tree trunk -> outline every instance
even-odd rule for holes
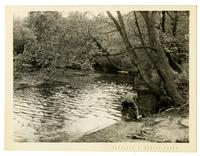
[[[162,12],[162,17],[161,22],[162,32],[165,32],[165,13],[167,12],[163,11]]]
[[[172,29],[173,35],[175,38],[177,29],[178,17],[178,12],[176,11],[174,11],[174,19],[172,23]]]
[[[156,85],[151,79],[145,71],[142,66],[142,62],[140,62],[137,55],[128,38],[127,35],[125,28],[124,22],[120,12],[118,11],[117,10],[118,22],[115,18],[108,10],[107,13],[110,18],[113,22],[115,24],[116,28],[119,32],[125,45],[127,51],[131,51],[131,61],[133,64],[137,69],[141,77],[144,81],[145,83],[154,95],[158,98],[160,95],[160,90],[159,86]]]
[[[174,11],[174,16],[172,15],[167,11],[167,13],[171,20],[172,32],[172,33],[175,38],[177,29],[178,20],[179,16],[178,18],[178,12],[176,11]]]
[[[157,52],[155,53],[151,53],[153,56],[158,73],[161,77],[164,83],[164,85],[168,95],[172,98],[176,105],[178,105],[182,104],[182,98],[179,93],[177,89],[176,85],[174,81],[174,75],[169,64],[168,59],[165,54],[165,52],[161,44],[159,39],[159,35],[154,25],[155,23],[154,19],[156,11],[151,13],[153,14],[149,15],[149,12],[144,11],[146,12],[144,12],[140,12],[144,19],[145,20],[148,32],[150,46],[151,46],[157,49]]]

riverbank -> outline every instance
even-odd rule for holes
[[[142,143],[148,142],[169,143],[177,142],[181,143],[189,142],[189,120],[187,115],[183,115],[179,116],[170,115],[164,114],[166,115],[156,115],[151,117],[145,118],[139,121],[135,121],[127,122],[122,121],[105,128],[98,131],[87,134],[83,136],[76,140],[74,141],[77,142],[138,142],[144,142]]]
[[[124,75],[122,75],[90,73],[68,70],[69,71],[52,73],[44,72],[36,72],[24,74],[21,74],[19,78],[15,78],[14,85],[16,93],[21,93],[16,95],[16,102],[20,101],[17,106],[16,113],[20,112],[25,118],[30,117],[30,119],[26,120],[19,118],[20,122],[23,120],[21,133],[24,127],[26,128],[29,126],[24,126],[27,121],[27,125],[32,121],[35,121],[35,127],[29,127],[32,131],[33,129],[38,133],[34,133],[32,139],[39,138],[41,139],[38,141],[81,142],[189,142],[188,108],[188,104],[179,109],[172,108],[167,111],[154,115],[155,100],[145,87],[141,85],[133,85],[131,77]],[[119,100],[127,90],[135,90],[139,93],[138,104],[140,111],[144,116],[140,121],[121,121],[120,103]],[[25,138],[23,133],[20,137],[21,140],[32,141],[29,137]],[[24,112],[24,105],[29,107],[31,111],[28,110],[29,115],[27,117],[27,112]],[[32,110],[34,110],[44,114],[43,116],[40,115],[36,116]],[[81,137],[75,140],[74,133],[81,134]],[[98,127],[102,130],[90,131]],[[106,125],[112,125],[105,128],[105,123],[110,123]],[[66,135],[67,136],[71,135],[74,137],[62,137]],[[42,125],[41,127],[37,127],[38,123]],[[33,101],[31,105],[29,101]],[[112,124],[117,121],[119,123]]]

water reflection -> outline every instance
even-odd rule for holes
[[[119,99],[126,91],[133,88],[129,85],[131,81],[129,77],[117,77],[114,75],[101,75],[94,77],[88,76],[83,78],[89,80],[82,82],[80,76],[79,79],[78,85],[74,85],[74,83],[63,83],[48,82],[34,87],[16,88],[14,92],[14,101],[15,141],[24,142],[61,142],[72,141],[82,135],[102,128],[110,125],[122,119],[121,118]],[[73,82],[74,77],[71,77],[71,82]]]

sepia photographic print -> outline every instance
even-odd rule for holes
[[[87,150],[110,151],[160,151],[175,152],[196,151],[196,6],[53,6],[7,6],[6,11],[6,90],[5,117],[5,148],[9,150]]]

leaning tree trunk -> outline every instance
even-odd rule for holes
[[[164,85],[168,95],[172,98],[176,105],[178,105],[182,104],[182,98],[179,93],[177,89],[176,85],[174,81],[174,75],[169,64],[168,59],[165,54],[165,52],[161,44],[159,39],[159,35],[155,27],[155,12],[152,12],[151,16],[150,14],[149,16],[149,12],[145,12],[140,12],[144,19],[145,20],[148,32],[150,46],[151,46],[157,49],[157,52],[153,51],[151,52],[152,58],[154,58],[155,63],[158,73],[161,77],[164,83]]]
[[[145,71],[145,70],[142,65],[142,61],[141,63],[136,53],[127,36],[127,35],[123,19],[120,12],[118,11],[117,10],[118,22],[116,19],[108,10],[107,13],[110,18],[113,22],[114,23],[117,30],[120,34],[125,45],[127,51],[131,51],[131,60],[132,64],[136,67],[141,77],[144,81],[145,83],[151,91],[155,96],[157,99],[160,95],[160,90],[159,86],[158,86],[153,82],[149,76]]]

